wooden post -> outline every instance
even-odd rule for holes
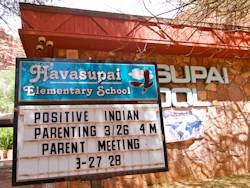
[[[91,180],[90,183],[90,187],[93,188],[103,188],[101,180]]]

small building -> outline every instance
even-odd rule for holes
[[[181,180],[203,179],[208,178],[248,173],[250,166],[250,137],[249,133],[250,117],[250,81],[249,46],[250,40],[249,33],[246,29],[233,32],[229,32],[224,25],[198,24],[194,26],[189,24],[178,24],[171,20],[111,13],[26,4],[20,4],[22,27],[19,32],[25,52],[28,58],[39,57],[106,60],[137,61],[153,61],[159,64],[159,74],[164,112],[173,111],[180,111],[191,112],[195,110],[202,110],[206,114],[202,117],[203,125],[203,131],[199,137],[190,139],[173,141],[166,144],[168,157],[169,171],[165,172],[130,176],[116,177],[103,180],[105,187],[142,187],[146,185],[161,184]]]

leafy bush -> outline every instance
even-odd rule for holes
[[[13,112],[14,102],[14,92],[15,74],[15,70],[13,69],[11,70],[0,70],[0,113],[11,113]]]
[[[13,128],[0,128],[0,148],[6,150],[11,149],[13,145]]]

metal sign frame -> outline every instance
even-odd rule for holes
[[[158,77],[157,70],[157,64],[153,62],[143,62],[121,61],[111,61],[79,60],[64,59],[52,58],[17,58],[16,63],[16,70],[15,89],[14,126],[14,139],[13,158],[12,181],[12,185],[16,186],[21,185],[25,185],[42,183],[46,183],[64,181],[80,179],[83,180],[97,180],[99,179],[110,178],[114,176],[129,175],[150,173],[168,171],[167,154],[165,142],[163,120],[162,113],[162,109],[160,97],[160,93]],[[17,181],[17,148],[18,132],[17,134],[18,128],[18,107],[24,105],[32,106],[33,105],[65,105],[88,104],[132,104],[154,104],[159,104],[159,111],[161,127],[162,137],[163,137],[162,142],[163,152],[164,150],[165,168],[157,168],[138,170],[134,170],[115,172],[102,173],[102,174],[98,173],[89,175],[78,175],[62,177],[50,178],[34,180],[34,179],[22,181]],[[46,61],[53,62],[60,61],[79,63],[89,62],[92,63],[108,63],[131,64],[150,64],[155,66],[156,79],[157,85],[157,93],[158,97],[156,101],[151,102],[146,100],[138,102],[136,101],[96,101],[98,102],[92,101],[69,101],[35,102],[19,102],[19,67],[19,62],[24,60],[31,61]]]

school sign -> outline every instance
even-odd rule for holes
[[[22,102],[47,101],[90,101],[102,100],[128,101],[135,100],[133,101],[148,100],[157,100],[157,82],[155,66],[151,64],[136,64],[98,63],[84,63],[63,61],[51,62],[27,61],[20,61],[19,76],[20,78],[19,83],[20,87],[19,94],[19,101]]]
[[[62,180],[66,177],[80,177],[85,180],[108,177],[119,175],[144,173],[168,170],[164,140],[162,117],[158,83],[156,69],[156,65],[152,63],[146,63],[87,61],[77,61],[50,59],[18,59],[17,64],[16,96],[15,131],[15,140],[13,173],[13,184],[17,185]]]

